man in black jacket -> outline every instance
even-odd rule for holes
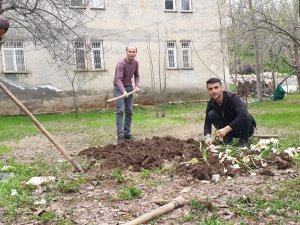
[[[256,126],[254,118],[248,112],[245,105],[237,95],[231,92],[223,91],[223,88],[221,80],[217,78],[212,78],[206,81],[207,89],[208,93],[211,98],[208,103],[206,110],[206,116],[205,120],[204,129],[205,143],[208,145],[212,144],[213,141],[211,135],[212,125],[217,129],[216,133],[216,137],[223,138],[223,144],[230,144],[234,137],[239,139],[238,147],[249,147],[248,141],[249,137],[253,134],[255,125]]]

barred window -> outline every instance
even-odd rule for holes
[[[176,46],[176,42],[174,41],[168,41],[166,42],[167,54],[167,67],[170,68],[177,68],[177,62],[176,57],[177,59]]]
[[[85,45],[85,41],[81,40],[76,40],[75,42],[74,40],[75,54],[75,66],[77,70],[85,70],[86,68]]]
[[[90,0],[90,7],[93,8],[105,8],[105,4],[104,0]]]
[[[25,56],[23,43],[25,43],[21,40],[7,40],[3,45],[2,49],[3,55],[2,53],[4,73],[5,72],[26,72]]]
[[[165,0],[165,10],[176,10],[175,0]]]
[[[70,0],[70,6],[73,7],[84,7],[85,5],[85,0]]]
[[[103,40],[91,40],[91,47],[92,59],[92,63],[93,69],[104,69],[104,57],[103,44]]]
[[[191,0],[181,0],[181,11],[191,11],[192,9],[192,5]]]
[[[181,42],[182,54],[182,68],[191,68],[191,56],[190,41],[183,41]]]

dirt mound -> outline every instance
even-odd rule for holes
[[[138,141],[128,141],[117,145],[113,144],[100,147],[95,147],[89,148],[79,153],[80,156],[85,156],[98,160],[102,159],[101,169],[114,169],[118,167],[125,169],[130,169],[134,171],[140,171],[143,169],[151,169],[160,168],[170,165],[175,169],[177,174],[184,176],[192,175],[196,179],[204,180],[219,179],[215,177],[222,176],[233,177],[239,174],[249,174],[254,168],[256,172],[266,175],[272,176],[272,169],[276,167],[279,169],[286,169],[292,167],[292,160],[287,153],[268,153],[268,158],[262,158],[260,150],[245,150],[239,149],[239,152],[234,157],[227,155],[228,149],[206,149],[204,153],[198,141],[192,139],[182,140],[169,136],[165,137],[155,137]]]

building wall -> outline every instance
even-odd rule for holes
[[[138,50],[136,58],[140,64],[141,87],[142,91],[135,100],[139,103],[150,103],[154,100],[151,90],[151,67],[148,48],[145,36],[149,37],[153,71],[156,89],[159,92],[160,81],[166,73],[168,100],[173,101],[202,99],[206,98],[205,82],[208,78],[218,76],[228,80],[228,68],[224,66],[219,33],[220,27],[218,12],[217,0],[192,0],[192,12],[181,12],[179,8],[179,0],[176,0],[178,11],[164,11],[164,1],[138,1],[126,0],[115,2],[107,1],[104,10],[85,9],[94,20],[81,29],[82,37],[88,40],[93,39],[99,39],[103,40],[105,68],[99,71],[90,71],[82,76],[93,77],[93,79],[85,84],[80,95],[80,104],[84,110],[104,107],[106,98],[112,97],[112,84],[116,64],[125,54],[125,49],[128,44],[134,44]],[[13,87],[15,94],[23,100],[27,106],[34,105],[31,109],[35,112],[72,111],[71,85],[66,76],[53,65],[50,57],[46,50],[34,46],[26,41],[25,49],[26,62],[28,73],[16,75],[2,73],[2,77]],[[166,41],[176,41],[178,69],[165,69],[166,46]],[[180,41],[190,41],[192,66],[188,69],[181,69],[182,61],[180,51]],[[11,29],[7,35],[7,39],[22,39],[26,37]],[[51,88],[48,101],[41,92],[46,92],[37,86],[50,85]],[[19,113],[16,109],[6,107],[5,110],[0,110],[1,114]],[[38,94],[29,95],[34,89]],[[225,5],[220,6],[224,14]],[[5,100],[1,100],[0,105],[5,104]],[[18,87],[25,87],[25,89],[18,89]],[[87,57],[90,61],[90,53]],[[226,49],[223,54],[227,54]]]

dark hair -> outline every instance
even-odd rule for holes
[[[211,78],[206,81],[206,85],[216,83],[220,83],[221,86],[222,84],[222,83],[220,79],[218,78]]]
[[[0,28],[4,29],[5,31],[6,33],[9,27],[9,23],[8,19],[0,15]]]

